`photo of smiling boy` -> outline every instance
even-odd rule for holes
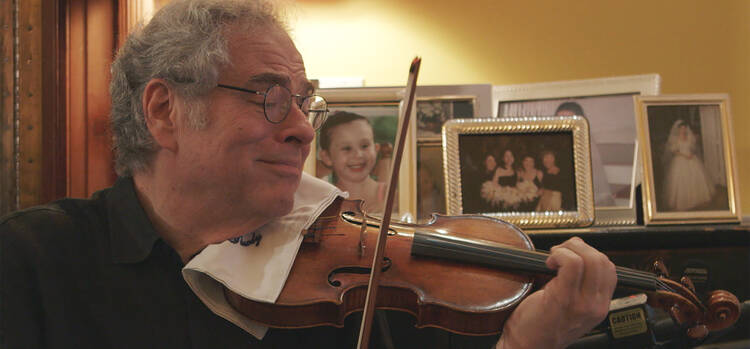
[[[332,171],[328,180],[350,194],[350,199],[360,199],[364,201],[364,208],[371,213],[382,212],[388,184],[384,181],[378,181],[372,177],[372,173],[377,163],[377,155],[381,145],[375,143],[373,128],[368,118],[358,114],[344,111],[340,111],[331,115],[321,128],[319,136],[320,151],[319,156],[322,163]]]

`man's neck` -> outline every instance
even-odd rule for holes
[[[193,195],[184,191],[171,180],[164,179],[151,173],[134,174],[134,183],[137,196],[148,217],[157,233],[179,254],[183,262],[187,263],[193,256],[211,244],[218,243],[256,229],[266,223],[267,219],[246,217],[240,219],[220,216],[226,211],[211,205],[199,195]]]

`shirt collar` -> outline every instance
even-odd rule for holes
[[[113,263],[135,263],[145,260],[151,253],[156,242],[160,239],[147,216],[137,197],[132,177],[120,177],[116,182],[107,196],[106,201],[108,216],[112,258]]]

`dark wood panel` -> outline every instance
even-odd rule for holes
[[[0,131],[3,140],[0,155],[0,213],[46,202],[65,196],[86,197],[97,190],[112,185],[115,177],[112,163],[111,134],[108,130],[109,98],[108,92],[109,66],[114,55],[117,27],[117,2],[110,0],[33,0],[29,1],[2,1],[2,55],[3,63]],[[14,52],[17,52],[17,65],[13,65]],[[18,80],[12,79],[18,72]]]
[[[98,190],[111,186],[116,179],[113,166],[113,156],[111,142],[112,135],[109,126],[110,98],[109,94],[110,68],[115,52],[117,26],[115,2],[110,0],[88,0],[86,38],[88,42],[87,49],[86,83],[87,103],[87,125],[88,173],[87,196]]]
[[[87,58],[86,51],[87,46],[86,37],[86,7],[84,1],[73,1],[68,4],[67,33],[66,78],[67,104],[66,116],[67,122],[67,195],[73,197],[87,197],[86,185],[88,176],[87,162],[86,131],[87,127],[86,106],[87,101],[85,71]]]
[[[43,115],[43,162],[42,166],[43,180],[42,203],[65,197],[67,193],[66,182],[66,153],[67,149],[66,142],[67,129],[65,108],[66,104],[65,97],[65,44],[66,40],[65,23],[65,4],[58,0],[44,1],[44,6],[42,10],[43,30],[42,40],[43,60],[42,68],[43,84],[42,89],[43,99],[42,109]]]
[[[0,1],[0,63],[2,67],[0,74],[0,216],[17,208],[17,200],[15,150],[15,140],[14,73],[15,69],[14,64],[15,49],[14,44],[14,11],[16,1]]]
[[[133,2],[126,0],[117,0],[117,29],[116,36],[117,40],[116,47],[119,48],[124,42],[127,37],[129,31],[131,26],[130,15],[129,11],[133,6]]]
[[[18,178],[20,191],[19,202],[21,208],[41,203],[43,194],[42,181],[43,144],[42,109],[42,11],[42,0],[27,0],[18,2],[18,103],[18,116],[19,122],[18,135],[19,139],[18,158]]]
[[[108,122],[110,99],[108,92],[109,76],[109,67],[114,56],[118,23],[117,16],[117,3],[109,0],[91,0],[87,1],[71,1],[69,6],[67,63],[67,115],[68,125],[67,162],[68,166],[67,183],[68,197],[89,197],[94,191],[110,186],[115,180],[111,148],[111,135]]]

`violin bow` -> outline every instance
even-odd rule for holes
[[[402,115],[399,119],[399,124],[396,137],[396,142],[391,167],[391,174],[388,181],[388,189],[383,217],[375,248],[364,308],[363,318],[361,323],[358,348],[366,349],[368,346],[377,296],[384,252],[393,206],[396,186],[408,127],[415,95],[416,83],[421,61],[421,57],[415,57],[411,64],[406,89],[406,97]]]

